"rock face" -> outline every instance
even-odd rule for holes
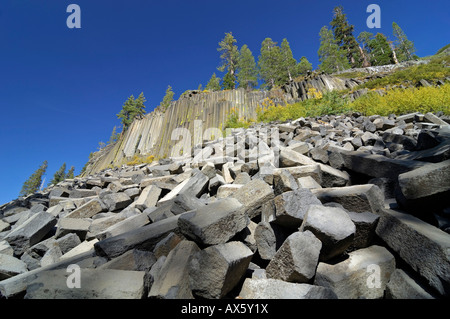
[[[0,206],[0,295],[5,298],[160,298],[164,299],[295,298],[448,298],[450,283],[450,233],[448,172],[450,153],[448,117],[414,114],[395,117],[365,116],[355,113],[350,115],[302,118],[284,123],[257,124],[247,129],[234,129],[225,139],[200,139],[185,157],[168,157],[152,163],[101,170],[91,167],[97,173],[64,181],[46,190]],[[148,143],[159,143],[144,133],[137,144],[140,131],[165,127],[144,121],[136,121],[121,145],[112,146],[116,151],[147,150]],[[72,289],[66,283],[73,278],[66,268],[70,265],[79,267],[82,288]],[[244,96],[247,100],[251,94],[240,92],[234,100]],[[104,153],[104,160],[114,161]],[[260,92],[254,98],[266,96]]]

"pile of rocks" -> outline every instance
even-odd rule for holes
[[[47,190],[0,206],[0,292],[3,297],[46,298],[314,298],[440,298],[448,296],[450,284],[449,236],[450,150],[450,129],[448,118],[431,114],[412,114],[396,117],[365,117],[357,113],[345,116],[331,116],[260,125],[247,129],[235,129],[229,137],[194,146],[193,157],[164,159],[154,163],[106,170],[89,177],[66,180]]]

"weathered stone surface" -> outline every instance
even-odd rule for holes
[[[373,177],[385,177],[393,179],[400,174],[427,165],[427,164],[418,161],[395,159],[388,158],[382,155],[371,154],[361,151],[344,151],[334,147],[329,150],[334,156],[329,157],[331,166],[338,169],[344,168]]]
[[[239,294],[240,297],[244,299],[337,299],[336,294],[329,288],[307,284],[299,283],[291,283],[275,279],[253,279],[247,278],[244,282],[243,286]]]
[[[97,239],[101,240],[122,234],[132,231],[148,224],[149,220],[147,214],[142,213],[137,215],[131,216],[109,227],[102,232],[97,235]]]
[[[131,249],[135,248],[152,251],[157,243],[169,233],[177,229],[178,225],[177,226],[178,218],[182,215],[180,215],[164,219],[158,222],[147,225],[125,233],[102,240],[95,244],[95,249],[98,255],[113,258],[118,256]]]
[[[330,207],[319,205],[311,205],[307,211],[304,218],[304,228],[312,231],[317,238],[319,238],[322,243],[322,249],[320,255],[320,260],[325,261],[337,256],[345,251],[352,243],[356,229],[354,224],[346,212],[342,209],[334,207]]]
[[[261,207],[263,203],[274,198],[274,193],[271,187],[264,181],[259,179],[255,179],[245,185],[236,191],[232,196],[232,197],[236,199],[244,206],[244,210],[247,215],[251,218],[255,217],[261,213]]]
[[[317,164],[315,161],[306,156],[299,153],[294,150],[287,148],[281,147],[280,150],[280,155],[279,159],[280,163],[280,167],[290,167],[295,166],[308,165]]]
[[[353,241],[351,247],[356,248],[364,248],[370,246],[375,235],[375,230],[380,217],[381,216],[368,212],[359,213],[353,212],[348,212],[349,216],[354,224],[355,224],[356,230]]]
[[[145,187],[136,202],[136,208],[141,209],[139,210],[143,211],[147,208],[151,207],[155,207],[157,203],[162,190],[158,187],[153,185],[148,185],[150,186]]]
[[[217,191],[217,198],[220,199],[229,197],[233,194],[239,189],[244,186],[241,184],[227,184],[220,186]]]
[[[183,193],[197,197],[199,197],[207,190],[209,179],[210,178],[203,173],[204,172],[199,171],[198,172],[191,177],[190,177],[188,181],[183,187],[180,191],[180,193]]]
[[[317,189],[313,189],[312,192],[322,203],[335,202],[341,204],[346,210],[357,212],[365,212],[369,211],[375,213],[379,213],[384,207],[384,196],[378,186],[371,184],[364,185],[357,185],[344,187],[340,187]]]
[[[399,186],[404,196],[408,199],[415,199],[427,197],[436,194],[448,191],[450,190],[450,160],[434,164],[432,162],[426,166],[401,174],[398,177]]]
[[[379,246],[370,246],[370,247],[362,249],[349,253],[349,258],[344,261],[333,265],[322,262],[318,265],[314,284],[330,288],[335,292],[339,299],[357,299],[361,298],[370,299],[375,299],[382,298],[388,281],[395,268],[395,258],[386,248]],[[379,275],[379,278],[373,277]]]
[[[21,255],[27,249],[41,240],[55,225],[57,221],[55,217],[45,212],[41,212],[32,216],[24,223],[9,233],[4,239],[13,247],[15,255]]]
[[[308,209],[310,205],[320,205],[321,203],[313,193],[308,189],[300,189],[293,191],[284,193],[274,198],[275,210],[276,216],[275,223],[286,227],[293,228],[298,228],[301,224],[303,220],[304,215]]]
[[[391,275],[390,279],[386,287],[386,298],[391,299],[434,299],[434,297],[427,292],[415,281],[402,270],[397,268]]]
[[[273,225],[266,221],[262,221],[256,227],[254,236],[257,247],[258,252],[260,257],[264,260],[271,260],[275,256],[276,252],[281,245],[285,238],[285,234],[280,230],[278,225]]]
[[[118,192],[120,193],[108,193],[100,194],[100,198],[103,203],[107,206],[109,211],[116,211],[122,209],[126,207],[134,201],[126,194],[122,192]]]
[[[67,272],[66,269],[59,269],[40,272],[35,279],[28,285],[27,292],[25,296],[26,299],[141,299],[144,294],[144,280],[145,272],[141,271],[129,271],[109,269],[80,269],[81,273],[80,288],[74,289],[68,288],[66,284],[70,279],[71,272]]]
[[[192,299],[193,297],[189,284],[189,267],[190,261],[194,255],[196,253],[200,250],[194,242],[183,240],[169,253],[157,275],[148,295],[149,298],[174,299]]]
[[[210,299],[217,299],[225,297],[239,282],[247,269],[253,254],[251,250],[243,243],[235,241],[224,244],[211,246],[195,254],[190,263],[189,277],[190,281],[190,286],[194,295]]]
[[[450,281],[450,256],[447,254],[450,247],[450,235],[431,225],[413,216],[392,210],[385,210],[381,216],[376,229],[376,234],[392,248],[404,260],[417,272],[429,281],[429,284],[441,294],[448,294],[448,289]]]
[[[101,212],[106,211],[108,207],[102,202],[97,198],[96,198],[89,201],[78,208],[67,215],[64,217],[71,218],[89,218]]]
[[[177,247],[176,246],[182,239],[181,237],[174,233],[169,233],[169,234],[155,245],[153,252],[156,258],[158,259],[162,256],[167,256],[173,248]]]
[[[309,231],[303,232],[296,232],[290,235],[276,253],[266,268],[266,274],[267,278],[279,279],[290,282],[307,283],[313,278],[317,266],[322,245],[321,241]]]
[[[59,238],[71,233],[75,234],[82,240],[84,240],[89,229],[91,224],[91,219],[69,218],[65,217],[58,220],[57,229],[55,236],[55,238]]]
[[[206,206],[190,212],[181,215],[178,221],[178,225],[183,235],[199,243],[207,245],[212,245],[225,243],[235,235],[246,227],[248,223],[248,219],[244,212],[242,204],[234,198],[229,198],[216,201]]]
[[[273,180],[274,192],[275,196],[283,193],[288,191],[292,191],[298,189],[299,187],[293,175],[288,171],[283,169],[278,169],[280,170],[275,171],[273,176]]]
[[[3,280],[17,275],[28,271],[26,263],[25,263],[19,259],[14,257],[13,256],[0,253],[0,280]]]
[[[137,249],[132,249],[121,255],[98,267],[98,269],[115,269],[120,270],[143,271],[149,271],[157,259],[155,257],[152,252],[139,250]]]

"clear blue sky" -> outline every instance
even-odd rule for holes
[[[46,177],[47,183],[64,161],[68,167],[74,165],[78,174],[88,158],[90,152],[96,150],[100,141],[107,142],[113,127],[120,124],[116,116],[126,98],[132,94],[136,97],[143,91],[148,101],[146,105],[149,113],[160,102],[168,85],[172,85],[177,97],[186,90],[197,88],[200,83],[206,84],[213,72],[222,77],[216,68],[219,64],[219,54],[216,49],[225,32],[233,32],[239,47],[246,43],[255,56],[259,55],[261,41],[268,36],[279,43],[287,37],[296,59],[305,56],[317,67],[320,28],[331,21],[333,7],[342,4],[351,24],[355,24],[355,36],[364,31],[381,32],[392,38],[391,22],[396,21],[415,44],[419,56],[431,55],[450,42],[449,0],[418,1],[390,0],[293,1],[239,0],[178,0],[162,1],[140,0],[0,0],[0,205],[17,197],[23,183],[46,159],[49,163]],[[371,2],[381,6],[382,29],[369,30],[366,25],[366,8]],[[68,29],[66,8],[71,2],[81,6],[81,29]]]

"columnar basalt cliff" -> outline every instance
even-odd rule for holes
[[[256,119],[258,107],[262,107],[265,100],[269,99],[277,104],[285,104],[307,99],[309,89],[314,88],[317,92],[350,89],[361,83],[356,80],[350,79],[342,79],[323,74],[308,78],[303,81],[290,83],[277,90],[267,91],[247,91],[242,89],[213,92],[187,91],[178,100],[172,103],[164,112],[158,109],[146,115],[143,119],[135,120],[125,133],[120,137],[116,143],[95,154],[88,164],[84,175],[97,172],[108,167],[121,165],[135,155],[147,156],[152,155],[156,158],[162,158],[170,156],[170,151],[177,141],[172,139],[172,132],[177,128],[185,128],[189,130],[194,141],[194,128],[195,120],[201,120],[203,129],[216,128],[222,130],[227,119],[233,108],[242,119]]]

